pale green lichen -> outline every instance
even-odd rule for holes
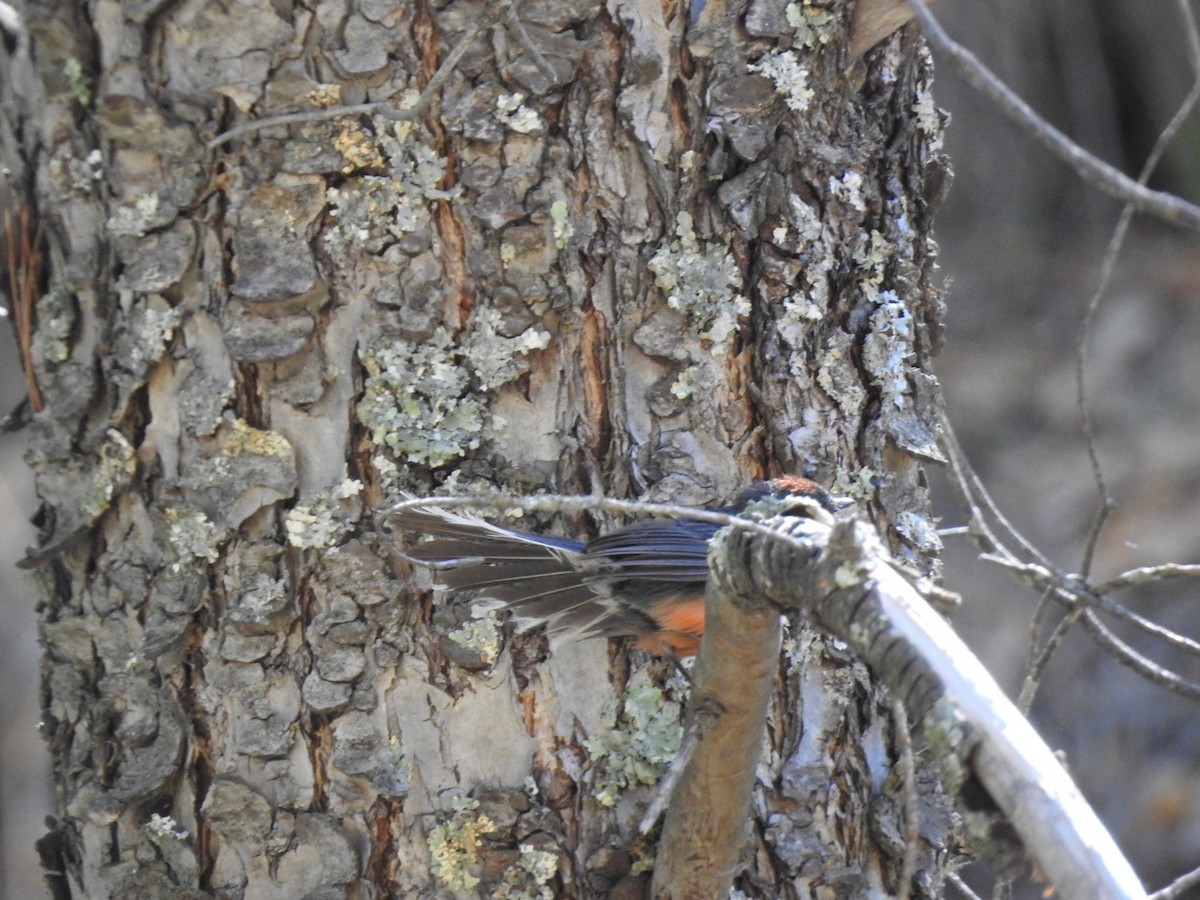
[[[692,215],[682,210],[676,218],[675,239],[660,246],[647,265],[655,276],[656,284],[666,295],[669,307],[685,313],[701,339],[717,344],[723,343],[738,329],[738,320],[749,314],[751,307],[748,299],[739,292],[743,282],[742,274],[730,252],[719,244],[704,245],[696,236]]]
[[[75,315],[71,305],[72,295],[66,288],[57,287],[38,299],[36,306],[38,327],[34,335],[42,358],[46,363],[55,364],[62,363],[68,359],[70,352],[69,338],[75,321]]]
[[[398,775],[407,780],[410,774],[410,761],[407,750],[400,736],[392,733],[389,738],[389,755],[393,771]]]
[[[557,248],[561,250],[567,248],[574,231],[568,217],[569,212],[567,203],[563,200],[556,200],[551,204],[550,211],[553,237]]]
[[[837,495],[850,497],[859,500],[868,498],[874,493],[876,473],[872,468],[863,466],[853,472],[839,469],[830,490]]]
[[[256,622],[266,621],[278,610],[283,607],[289,594],[288,583],[283,579],[274,577],[264,572],[257,572],[247,588],[243,579],[226,576],[228,589],[232,592],[240,592],[237,602],[236,616],[239,621]]]
[[[853,170],[845,172],[841,177],[831,177],[829,181],[829,188],[832,195],[843,203],[860,212],[866,212],[866,204],[862,194],[863,179],[861,174]]]
[[[893,291],[883,291],[878,294],[879,305],[869,320],[871,330],[864,339],[862,355],[863,364],[880,390],[883,402],[902,409],[908,402],[908,360],[914,355],[912,318],[899,298]]]
[[[93,98],[93,91],[91,79],[84,70],[81,62],[76,56],[69,56],[63,64],[63,74],[67,78],[69,90],[72,96],[81,106],[86,107],[90,106]]]
[[[505,869],[501,883],[492,887],[488,895],[493,900],[553,900],[555,895],[549,883],[558,871],[558,853],[542,850],[528,843],[518,845],[519,855],[516,862]]]
[[[458,195],[458,188],[444,189],[439,186],[445,178],[448,164],[431,146],[416,139],[413,122],[390,122],[378,117],[373,121],[377,136],[372,141],[367,135],[354,133],[337,144],[352,171],[359,166],[387,167],[387,175],[364,175],[351,178],[342,187],[329,189],[326,195],[331,205],[330,214],[338,223],[326,230],[324,238],[328,251],[337,253],[357,248],[379,253],[388,242],[430,224],[430,201],[449,199]]]
[[[437,468],[478,448],[488,416],[482,401],[470,395],[472,373],[481,391],[493,391],[521,375],[526,369],[520,357],[548,345],[552,336],[545,330],[531,327],[511,338],[499,333],[503,318],[497,310],[485,306],[476,311],[469,334],[462,348],[455,347],[448,332],[441,327],[421,345],[400,341],[388,347],[359,350],[367,375],[364,395],[357,408],[361,420],[370,430],[373,443],[387,447],[401,461]]]
[[[710,380],[706,377],[708,373],[700,366],[694,365],[686,368],[680,373],[670,387],[671,394],[681,400],[686,400],[705,385]]]
[[[128,326],[132,340],[129,348],[132,358],[122,361],[130,370],[137,371],[147,364],[159,358],[181,321],[180,311],[174,307],[157,308],[149,305],[138,305],[129,318]]]
[[[904,537],[908,545],[926,553],[935,553],[942,549],[943,544],[937,528],[937,523],[926,517],[911,511],[904,511],[897,516],[894,525],[897,533]]]
[[[800,48],[811,49],[831,43],[838,35],[838,19],[834,14],[811,0],[787,4],[786,13],[789,25],[793,28],[793,46]]]
[[[519,92],[511,94],[501,93],[496,99],[496,119],[502,124],[516,132],[524,134],[534,134],[541,133],[544,129],[543,122],[535,111],[524,105],[525,95]]]
[[[84,159],[72,158],[67,161],[67,169],[71,188],[75,191],[89,196],[95,189],[96,184],[104,179],[103,153],[98,149],[92,149]]]
[[[189,837],[187,830],[177,828],[177,824],[173,818],[169,816],[164,817],[157,813],[153,813],[147,823],[141,827],[158,838],[171,838],[182,841]]]
[[[824,309],[806,294],[795,294],[783,300],[781,316],[776,324],[780,337],[793,348],[801,347],[806,337],[812,333],[812,325],[822,320],[825,314]],[[802,358],[793,362],[793,369],[796,365],[807,367],[807,361]]]
[[[110,236],[116,237],[121,236],[141,237],[157,223],[160,201],[157,194],[152,193],[142,195],[131,205],[119,206],[106,223],[106,228]]]
[[[448,633],[448,638],[456,644],[475,652],[485,665],[491,666],[499,657],[502,647],[502,636],[499,616],[497,610],[482,606],[474,606],[471,611],[471,619],[458,628]]]
[[[658,686],[645,684],[631,689],[625,694],[623,711],[611,729],[583,741],[594,763],[593,794],[602,805],[614,806],[621,791],[633,784],[656,784],[678,752],[682,736],[682,728],[679,722],[679,705],[666,699]]]
[[[479,445],[484,425],[484,409],[478,400],[467,395],[470,372],[459,362],[460,352],[453,346],[448,332],[440,327],[430,339],[419,345],[398,340],[393,346],[359,350],[367,375],[364,395],[357,408],[360,419],[370,431],[373,443],[386,447],[398,458],[412,463],[437,467],[462,456]]]
[[[136,472],[137,461],[134,449],[125,437],[115,429],[109,429],[106,433],[106,441],[99,447],[97,465],[84,492],[81,510],[86,519],[92,519],[108,508],[118,488],[128,483]]]
[[[197,559],[214,563],[219,557],[219,547],[223,532],[207,516],[203,511],[172,506],[165,509],[164,514],[168,526],[167,541],[179,558],[171,566],[173,572],[179,572],[184,566],[186,561]]]
[[[448,820],[435,826],[429,834],[428,844],[432,862],[431,869],[434,876],[441,885],[451,891],[468,891],[478,886],[480,879],[477,874],[483,835],[495,832],[498,828],[488,816],[474,813],[480,805],[477,799],[459,797],[452,800],[453,812]]]
[[[748,67],[751,71],[769,78],[789,109],[802,112],[807,109],[815,95],[808,85],[808,71],[793,50],[781,50],[765,56]]]
[[[550,343],[551,335],[543,329],[529,328],[511,338],[502,336],[498,330],[502,323],[502,315],[496,310],[490,307],[477,310],[472,320],[472,330],[464,349],[464,354],[485,390],[493,390],[517,377],[524,370],[519,358],[534,350],[544,349]]]
[[[865,286],[868,297],[873,298],[878,288],[885,281],[885,266],[896,254],[895,244],[877,230],[871,230],[866,243],[860,243],[852,255],[856,264],[859,283]]]
[[[300,548],[326,548],[331,546],[349,530],[353,523],[345,514],[344,501],[356,496],[361,492],[363,485],[357,480],[347,478],[330,491],[313,496],[298,504],[288,512],[284,523],[289,545]]]
[[[972,749],[968,743],[968,726],[958,707],[952,699],[944,694],[938,698],[921,723],[923,737],[928,749],[927,758],[936,761],[943,784],[947,791],[953,794],[958,793],[969,773],[963,761]]]

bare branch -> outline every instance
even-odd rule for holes
[[[1110,580],[1093,586],[1092,591],[1099,596],[1132,586],[1175,579],[1200,578],[1200,565],[1192,564],[1166,564],[1161,566],[1141,567],[1130,570]]]
[[[842,522],[831,528],[803,519],[781,519],[777,526],[796,541],[808,541],[808,549],[799,553],[790,545],[738,529],[725,529],[714,538],[709,555],[711,580],[721,595],[740,597],[744,604],[763,597],[785,609],[799,611],[850,646],[900,701],[931,742],[961,751],[960,761],[981,781],[1054,884],[1057,895],[1072,900],[1145,897],[1145,893],[1131,867],[1048,748],[950,626],[894,570],[874,531],[861,522]]]
[[[736,864],[745,841],[752,788],[764,738],[766,718],[776,669],[782,631],[779,610],[765,605],[749,606],[723,591],[716,581],[710,578],[706,595],[706,625],[696,665],[688,719],[702,722],[702,738],[673,790],[657,852],[651,895],[662,900],[728,896],[737,868]]]
[[[901,789],[903,801],[905,847],[897,892],[897,900],[909,900],[911,893],[911,884],[917,865],[919,833],[918,802],[912,735],[906,711],[902,703],[893,700],[891,706],[899,755],[898,764],[902,782]]]
[[[985,537],[989,544],[984,549],[989,552],[1001,553],[1011,559],[1017,559],[987,525],[989,515],[1025,553],[1049,569],[1055,568],[1052,562],[1031,542],[1024,538],[1009,521],[992,499],[981,479],[967,460],[948,417],[943,413],[940,420],[943,438],[942,442],[954,476],[952,483],[960,489],[961,497],[970,510],[972,533]]]
[[[1031,585],[1051,592],[1060,600],[1072,606],[1080,605],[1102,612],[1127,623],[1177,649],[1195,655],[1200,655],[1200,643],[1141,616],[1080,580],[1079,576],[1072,576],[1034,564],[1021,563],[992,554],[981,554],[980,558],[1006,568]]]
[[[992,99],[1002,111],[1090,183],[1143,213],[1152,215],[1171,223],[1200,231],[1200,207],[1172,195],[1147,189],[1112,166],[1089,153],[1043,119],[970,52],[952,40],[921,0],[908,0],[910,9],[921,24],[923,32],[933,46],[951,58],[969,84]]]
[[[985,549],[980,558],[1006,568],[1027,584],[1052,593],[1053,598],[1072,606],[1080,602],[1121,620],[1187,653],[1200,653],[1200,643],[1154,623],[1104,595],[1112,591],[1096,591],[1079,576],[1067,573],[1042,554],[1019,534],[1002,515],[965,457],[948,420],[943,416],[943,444],[951,469],[951,483],[955,486],[971,517],[970,531]],[[1090,633],[1108,652],[1119,654],[1118,661],[1156,683],[1188,696],[1200,697],[1200,687],[1152,662],[1129,648],[1097,620],[1084,619]],[[1028,710],[1050,652],[1059,645],[1062,634],[1076,619],[1069,618],[1060,623],[1040,654],[1031,653],[1032,664],[1021,692],[1020,707]],[[990,516],[1000,523],[1024,552],[1036,559],[1036,563],[1024,562],[1008,549],[987,523]],[[1187,567],[1163,567],[1167,577],[1191,576]]]

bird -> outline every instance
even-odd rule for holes
[[[416,543],[400,555],[433,571],[435,590],[457,593],[475,592],[477,604],[512,610],[520,632],[544,625],[553,636],[632,638],[634,647],[658,656],[683,659],[697,654],[704,629],[708,542],[722,526],[694,520],[662,518],[635,522],[585,542],[504,528],[478,518],[435,507],[411,507],[398,512],[392,522],[402,533],[431,535],[434,540]],[[769,498],[782,502],[778,513],[813,517],[836,514],[854,501],[834,496],[808,478],[786,475],[751,485],[722,513],[739,514],[751,503]]]

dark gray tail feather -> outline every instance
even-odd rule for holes
[[[433,507],[405,509],[388,517],[392,528],[410,536],[431,535],[434,540],[417,543],[400,555],[433,571],[435,589],[455,593],[473,592],[482,605],[511,610],[521,631],[544,625],[549,631],[583,638],[643,634],[654,625],[648,616],[614,598],[612,584],[625,579],[620,566],[602,558],[590,556],[582,542],[506,529],[478,518]]]

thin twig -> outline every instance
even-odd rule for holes
[[[1053,592],[1057,598],[1071,605],[1082,603],[1089,608],[1111,616],[1132,626],[1180,651],[1194,655],[1200,655],[1200,643],[1139,615],[1106,595],[1100,593],[1080,578],[1033,564],[1016,562],[994,554],[981,554],[979,558],[1008,569],[1033,586]]]
[[[516,11],[514,0],[492,0],[498,2],[502,9],[502,17],[505,24],[515,36],[518,43],[526,53],[540,74],[553,86],[558,80],[558,75],[533,41]]]
[[[639,833],[646,834],[652,829],[664,813],[677,784],[704,737],[704,726],[709,720],[694,718],[688,722],[678,751],[656,789],[655,796],[643,816],[638,826]]]
[[[946,882],[952,886],[969,900],[982,900],[982,898],[967,886],[960,876],[954,872],[946,876]]]
[[[973,531],[984,543],[988,551],[980,557],[1017,571],[1024,580],[1043,589],[1052,589],[1068,603],[1074,604],[1081,592],[1092,605],[1174,645],[1193,653],[1196,642],[1146,620],[1107,598],[1096,594],[1077,578],[1062,571],[1017,532],[995,505],[981,480],[967,461],[948,418],[942,415],[943,442],[955,484],[968,507]],[[1094,624],[1085,619],[1089,632],[1108,650],[1118,655],[1118,661],[1155,682],[1193,697],[1191,682],[1149,661],[1117,639],[1097,619]],[[1040,565],[1020,561],[992,531],[987,521],[988,514],[995,519],[1030,556],[1039,561]],[[1036,687],[1036,678],[1033,684],[1027,682],[1023,694]],[[1033,701],[1030,696],[1023,698],[1027,705]]]
[[[1017,708],[1025,715],[1029,714],[1038,688],[1051,658],[1077,620],[1080,618],[1086,606],[1078,599],[1073,608],[1056,625],[1050,635],[1035,654],[1027,669],[1017,701]],[[1044,596],[1055,596],[1057,592],[1050,590]]]
[[[1200,883],[1200,867],[1179,877],[1169,885],[1150,895],[1148,900],[1174,900],[1179,897],[1186,891]]]
[[[1161,566],[1141,567],[1130,570],[1112,579],[1093,586],[1092,591],[1099,596],[1132,586],[1174,579],[1200,578],[1200,565],[1192,564],[1166,564]]]
[[[1035,665],[1038,658],[1038,644],[1039,624],[1055,595],[1053,590],[1048,589],[1043,591],[1033,615],[1031,619],[1029,641],[1024,669],[1026,673],[1017,702],[1018,709],[1027,715],[1031,708],[1034,695],[1040,682],[1040,672],[1035,672]]]
[[[232,140],[263,129],[281,125],[321,121],[351,115],[372,114],[396,121],[412,121],[424,113],[478,35],[498,22],[506,13],[505,2],[493,2],[470,25],[422,90],[413,105],[402,109],[383,102],[362,104],[274,116],[241,124],[211,139],[206,146],[210,150]]]
[[[927,39],[933,46],[951,58],[969,84],[989,97],[1001,110],[1090,183],[1125,203],[1133,205],[1138,211],[1155,216],[1173,224],[1200,231],[1200,208],[1176,196],[1147,189],[1112,166],[1089,153],[1043,119],[970,52],[950,38],[924,3],[919,0],[907,0]]]
[[[1082,621],[1085,628],[1099,645],[1119,662],[1145,679],[1175,693],[1180,694],[1194,700],[1200,700],[1200,683],[1189,680],[1153,662],[1116,637],[1092,612],[1088,611],[1083,617]]]
[[[974,521],[986,530],[986,534],[993,543],[1012,559],[1017,559],[991,531],[986,524],[983,508],[1025,553],[1049,569],[1055,569],[1054,564],[1030,541],[1025,538],[1006,517],[992,498],[981,478],[967,460],[948,417],[943,411],[940,422],[943,434],[943,442],[953,470],[970,497],[978,496],[979,502],[971,501],[971,510]]]
[[[1104,526],[1116,505],[1108,488],[1096,442],[1095,425],[1088,397],[1086,381],[1086,363],[1093,323],[1101,302],[1110,285],[1118,256],[1125,242],[1135,209],[1134,203],[1126,202],[1104,254],[1099,280],[1088,302],[1081,324],[1075,358],[1075,376],[1078,407],[1088,455],[1100,502],[1087,539],[1080,571],[1085,577],[1090,573],[1096,547]],[[1189,41],[1189,55],[1195,79],[1189,92],[1171,119],[1159,135],[1139,174],[1137,184],[1144,186],[1160,161],[1165,150],[1200,101],[1200,37],[1190,5],[1186,2],[1179,3]]]

